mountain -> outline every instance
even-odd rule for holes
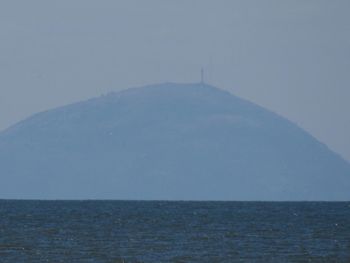
[[[350,200],[350,165],[310,135],[289,121],[261,107],[237,97],[227,92],[205,84],[181,84],[168,83],[130,89],[36,114],[0,133],[0,198],[61,199],[139,199],[192,200]]]

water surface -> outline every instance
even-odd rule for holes
[[[350,262],[350,202],[199,202],[127,201],[15,201],[1,200],[0,205],[0,262],[212,262]]]

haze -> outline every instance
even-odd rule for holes
[[[0,129],[4,129],[34,113],[109,92],[150,83],[171,82],[199,82],[200,70],[204,66],[206,82],[227,90],[238,96],[248,99],[288,118],[328,145],[333,150],[350,160],[350,103],[350,30],[350,1],[230,1],[185,0],[169,1],[158,0],[138,1],[0,1]]]

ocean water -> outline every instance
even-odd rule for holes
[[[135,201],[12,201],[2,200],[0,204],[0,262],[145,262],[350,262],[350,202],[191,202]]]

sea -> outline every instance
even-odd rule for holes
[[[109,262],[113,263],[132,262],[350,262],[350,202],[199,202],[177,201],[28,201],[0,200],[0,262],[20,263],[25,262]]]

